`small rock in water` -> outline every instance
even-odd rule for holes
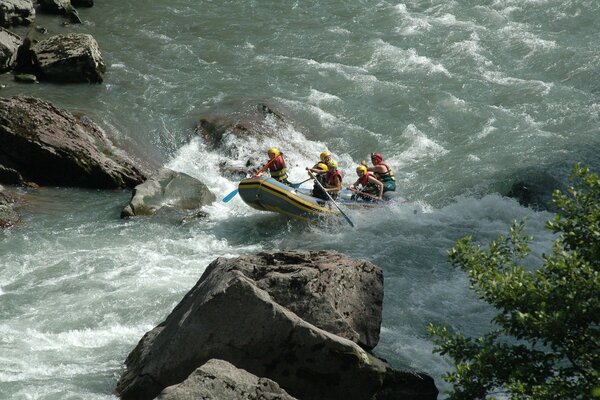
[[[35,75],[31,74],[18,74],[16,75],[15,76],[15,81],[19,82],[28,83],[38,83],[38,81]]]

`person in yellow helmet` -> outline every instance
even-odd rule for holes
[[[331,153],[328,151],[323,151],[320,155],[320,161],[321,163],[325,163],[327,165],[331,160],[332,162]]]
[[[338,169],[338,163],[332,160],[328,164],[328,170],[325,175],[326,183],[325,190],[330,194],[333,199],[337,198],[339,193],[342,189],[342,177],[341,173]]]
[[[282,153],[275,147],[268,149],[267,153],[269,158],[267,165],[269,171],[272,178],[280,182],[290,186],[292,185],[288,180],[287,170],[287,165]]]
[[[375,200],[382,200],[384,188],[384,184],[380,181],[372,174],[370,173],[365,165],[360,165],[355,169],[358,176],[358,180],[347,188],[356,193],[356,197],[362,199],[374,201]]]
[[[326,182],[326,174],[328,170],[327,164],[323,162],[318,162],[314,167],[310,168],[307,167],[306,169],[314,174],[319,183],[315,182],[313,185],[312,196],[325,200],[330,200],[322,187],[326,187],[327,183]]]

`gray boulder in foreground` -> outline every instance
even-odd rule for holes
[[[203,183],[185,173],[173,171],[169,169],[163,168],[143,183],[135,187],[132,198],[130,202],[121,213],[122,218],[127,217],[145,215],[152,215],[159,209],[166,206],[181,210],[185,210],[196,209],[215,201],[216,197]]]
[[[32,0],[0,0],[0,26],[5,27],[9,27],[15,25],[30,25],[35,18],[35,9]]]
[[[287,299],[291,301],[305,296],[309,286],[316,290],[327,290],[327,276],[337,276],[341,279],[335,282],[338,302],[345,302],[344,291],[354,283],[344,281],[344,274],[335,270],[370,268],[375,275],[378,268],[366,261],[358,262],[350,260],[336,252],[283,252],[273,254],[263,253],[231,259],[218,258],[210,264],[196,285],[183,299],[164,322],[145,335],[126,359],[127,369],[118,382],[116,392],[124,399],[154,399],[165,387],[181,383],[197,368],[212,358],[225,360],[255,375],[275,381],[291,395],[305,400],[316,399],[436,399],[438,392],[431,377],[421,374],[394,370],[352,341],[324,330],[308,322],[275,299],[277,290],[272,290],[273,295],[260,287],[277,285],[278,275],[290,275],[288,290],[292,290]],[[320,270],[312,283],[300,278],[296,283],[293,278],[295,270],[301,272],[305,267]],[[357,287],[356,292],[370,289]]]
[[[212,359],[193,372],[183,383],[168,387],[162,391],[156,400],[187,400],[191,399],[214,400],[295,400],[276,383],[266,378],[260,378],[234,366],[227,361]]]
[[[103,81],[103,75],[106,69],[105,64],[96,41],[90,34],[74,33],[56,35],[38,43],[33,48],[37,58],[37,63],[41,72],[39,78],[45,80],[57,82],[80,82],[99,83]]]
[[[104,135],[100,128],[87,117],[77,118],[69,112],[58,108],[46,101],[30,97],[17,96],[9,98],[0,98],[0,170],[5,171],[0,177],[5,177],[12,184],[16,178],[41,185],[68,186],[103,189],[118,188],[131,188],[145,180],[145,175],[130,161],[121,156],[119,151]]]

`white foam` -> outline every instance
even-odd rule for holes
[[[485,124],[481,132],[478,133],[476,137],[478,139],[482,139],[499,130],[494,125],[495,121],[496,123],[496,118],[490,118]]]
[[[319,91],[315,89],[310,89],[310,94],[307,100],[315,104],[334,102],[341,101],[341,100],[338,96],[331,94]]]
[[[426,72],[426,74],[441,74],[450,77],[451,75],[443,65],[434,62],[428,57],[419,55],[415,49],[403,49],[390,44],[380,39],[373,40],[373,46],[375,50],[370,60],[366,65],[367,68],[374,68],[382,66],[388,66],[399,72]]]
[[[427,135],[419,130],[415,125],[411,124],[402,132],[402,136],[407,139],[409,146],[402,154],[402,164],[412,163],[413,162],[425,158],[435,158],[448,152],[444,147],[433,140],[427,137]]]

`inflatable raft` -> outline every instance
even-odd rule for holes
[[[311,196],[310,189],[294,188],[281,183],[270,177],[253,177],[242,180],[238,185],[239,194],[243,201],[251,207],[260,210],[273,212],[297,218],[308,219],[317,219],[325,217],[334,217],[341,216],[340,211],[331,201],[327,201]],[[352,200],[352,192],[343,189],[336,201],[338,206],[349,207],[373,207],[382,204],[364,200]]]

